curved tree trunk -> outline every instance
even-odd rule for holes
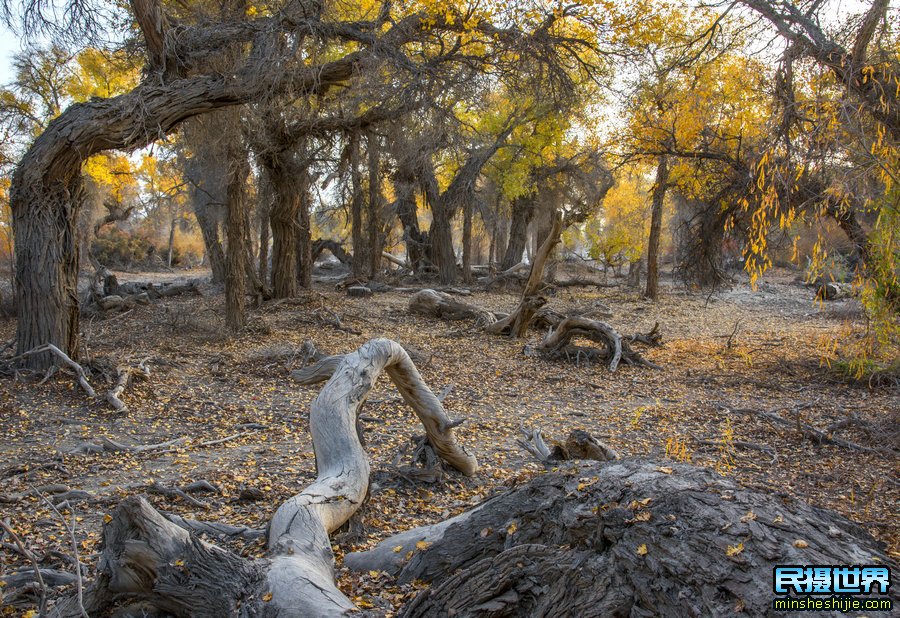
[[[297,378],[308,384],[329,380],[311,406],[309,421],[317,467],[317,479],[300,493],[287,500],[275,513],[268,528],[268,558],[251,562],[191,537],[186,531],[162,517],[142,498],[129,498],[121,504],[104,530],[104,552],[100,559],[98,579],[85,598],[86,609],[93,614],[131,597],[177,616],[211,617],[232,616],[338,616],[355,610],[353,603],[335,586],[330,533],[344,524],[361,505],[368,489],[369,465],[355,428],[359,410],[380,373],[386,372],[423,424],[430,444],[442,459],[467,476],[477,472],[477,461],[456,442],[450,420],[400,344],[384,339],[374,339],[357,351],[313,366]],[[56,609],[56,616],[81,616],[75,600],[71,599]]]
[[[220,72],[161,83],[156,73],[127,94],[108,99],[96,99],[71,106],[51,122],[22,158],[13,176],[10,198],[17,247],[22,246],[21,256],[17,256],[17,298],[21,319],[17,326],[18,353],[23,353],[39,345],[54,344],[72,354],[76,353],[78,326],[78,298],[73,292],[79,266],[77,245],[76,218],[82,199],[79,177],[83,161],[93,154],[106,150],[137,148],[171,132],[186,119],[218,109],[247,102],[264,92],[270,94],[283,91],[289,87],[312,94],[351,77],[355,66],[369,54],[358,50],[331,62],[316,66],[307,66],[275,75],[264,75],[262,69]],[[383,35],[383,39],[403,40],[410,35],[406,21],[401,28],[397,25]],[[26,361],[36,368],[47,368],[54,362],[52,357],[37,355]]]
[[[536,254],[518,306],[509,316],[488,326],[485,331],[494,334],[506,334],[513,338],[521,338],[525,336],[537,311],[545,304],[546,300],[538,295],[543,281],[544,266],[556,246],[561,241],[562,223],[561,213],[554,210],[548,235],[543,241]]]

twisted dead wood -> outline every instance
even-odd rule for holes
[[[329,379],[311,407],[309,424],[319,474],[313,483],[281,505],[270,522],[268,536],[268,558],[252,562],[200,540],[156,511],[143,497],[131,497],[122,502],[104,531],[104,551],[100,559],[97,581],[84,597],[87,612],[101,614],[115,601],[130,598],[176,616],[335,616],[356,610],[354,604],[335,586],[330,534],[346,522],[361,505],[368,489],[369,464],[355,429],[358,412],[378,376],[385,371],[420,418],[432,447],[446,462],[468,476],[479,469],[476,460],[455,441],[452,423],[401,345],[386,339],[374,339],[355,352],[312,366],[308,383]],[[54,616],[80,615],[80,608],[71,598],[54,609]]]

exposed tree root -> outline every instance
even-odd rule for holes
[[[9,364],[33,355],[49,352],[53,354],[60,362],[64,366],[68,367],[75,372],[78,384],[91,399],[96,398],[97,394],[88,381],[85,371],[81,365],[76,362],[56,346],[52,344],[48,344],[37,347],[9,360]]]
[[[801,421],[798,411],[794,420],[790,420],[772,412],[752,409],[734,408],[724,405],[720,405],[726,412],[730,411],[762,417],[779,425],[794,428],[804,437],[817,444],[828,444],[862,452],[884,456],[885,452],[880,450],[864,446],[838,438]]]
[[[130,452],[139,453],[167,449],[179,446],[187,442],[188,438],[183,437],[156,444],[130,446],[115,441],[105,436],[101,436],[98,443],[86,442],[79,445],[70,451],[70,454],[97,454],[105,452]]]
[[[659,367],[643,358],[640,354],[632,350],[627,340],[620,335],[607,323],[580,317],[563,319],[554,330],[549,333],[537,347],[536,351],[546,358],[555,359],[561,358],[583,360],[593,362],[600,361],[607,362],[610,371],[615,371],[620,363],[655,368]],[[601,344],[602,348],[586,348],[572,344],[573,339],[586,339]],[[650,335],[641,335],[630,339],[634,341],[639,337],[650,339]]]
[[[96,496],[87,491],[72,489],[67,485],[61,484],[52,484],[50,485],[45,485],[30,489],[24,492],[12,494],[0,494],[0,503],[15,503],[32,496],[42,497],[49,494],[52,503],[61,503],[65,501],[72,502],[84,500],[95,500]]]
[[[166,513],[164,516],[170,521],[180,527],[190,532],[197,534],[205,534],[209,536],[225,539],[230,539],[239,538],[250,541],[264,537],[266,533],[266,529],[256,529],[243,526],[236,526],[219,522],[208,522],[191,519],[187,519],[174,514]]]

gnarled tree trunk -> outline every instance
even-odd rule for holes
[[[78,170],[65,178],[44,183],[40,180],[24,181],[25,171],[20,167],[16,171],[11,200],[15,237],[17,310],[18,314],[17,343],[18,354],[22,354],[51,342],[72,357],[77,357],[79,318],[79,307],[77,290],[78,278],[79,250],[75,224],[81,203],[82,183]],[[55,362],[55,357],[48,353],[29,355],[23,360],[26,366],[36,369],[46,368]]]
[[[283,152],[269,159],[263,158],[263,165],[274,193],[273,205],[269,217],[272,233],[272,290],[274,298],[289,298],[297,295],[299,278],[298,273],[298,221],[303,204],[302,199],[302,189],[298,171],[287,159],[291,158],[291,153]]]
[[[513,267],[521,261],[526,248],[528,227],[534,215],[534,207],[533,196],[529,195],[517,198],[512,202],[509,233],[505,253],[500,265],[500,270],[506,270]]]

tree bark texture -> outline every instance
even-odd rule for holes
[[[232,153],[232,163],[235,168],[231,171],[227,189],[227,216],[226,223],[227,241],[225,295],[226,304],[225,311],[226,326],[233,333],[240,332],[246,325],[247,266],[249,229],[247,231],[247,209],[245,186],[250,170],[246,160],[240,160],[242,152],[236,148]]]
[[[775,564],[885,564],[897,569],[878,543],[858,525],[833,512],[740,487],[709,468],[636,458],[607,462],[570,464],[561,471],[539,475],[520,487],[505,492],[452,519],[389,537],[370,551],[346,555],[345,563],[355,570],[384,570],[404,584],[417,580],[432,583],[399,613],[407,618],[431,616],[732,616],[737,610],[752,617],[772,614],[772,575]],[[900,598],[892,585],[889,595],[873,595]],[[415,550],[421,540],[427,548]]]
[[[367,276],[371,261],[369,254],[366,219],[364,208],[365,200],[362,183],[362,176],[360,154],[360,136],[358,131],[354,131],[349,134],[349,161],[351,193],[350,206],[351,219],[352,263],[352,274],[354,278],[360,279]]]

